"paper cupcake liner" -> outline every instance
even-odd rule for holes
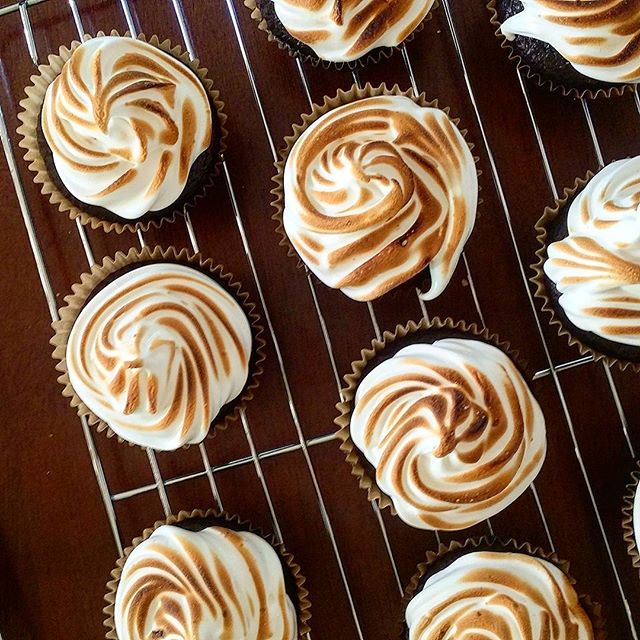
[[[190,68],[201,81],[208,95],[212,110],[213,132],[212,142],[207,152],[211,155],[204,176],[195,188],[195,193],[179,197],[170,213],[154,216],[154,212],[149,212],[136,221],[102,219],[98,214],[90,213],[83,208],[79,199],[71,200],[49,169],[46,158],[50,151],[41,147],[40,116],[47,88],[60,73],[73,52],[81,43],[76,40],[69,46],[60,46],[58,54],[49,54],[47,65],[39,65],[37,74],[30,77],[32,84],[25,88],[27,97],[19,102],[22,109],[18,116],[22,123],[16,131],[22,137],[18,145],[25,150],[24,158],[29,164],[29,169],[35,173],[34,182],[41,185],[41,193],[49,198],[50,204],[57,205],[60,212],[67,213],[71,220],[78,218],[83,225],[89,225],[94,229],[101,228],[106,232],[115,231],[116,233],[146,231],[151,227],[159,228],[164,221],[173,222],[176,216],[193,207],[202,198],[218,173],[223,153],[226,148],[227,131],[224,126],[227,118],[219,92],[213,88],[213,83],[207,76],[207,69],[200,66],[199,60],[191,58],[179,45],[173,46],[168,39],[160,41],[156,34],[147,39],[144,34],[138,34],[137,39],[148,43],[166,52]],[[109,35],[120,36],[118,31],[112,30]],[[105,32],[99,31],[95,37],[105,36]],[[92,35],[84,35],[83,41],[91,39]],[[125,36],[131,35],[126,31]]]
[[[276,541],[273,535],[265,535],[260,528],[254,526],[248,521],[234,515],[212,509],[204,510],[197,509],[190,512],[181,510],[177,515],[170,515],[166,519],[155,522],[153,526],[144,530],[141,536],[135,538],[116,563],[116,567],[111,571],[111,580],[106,583],[107,592],[104,598],[107,604],[103,609],[106,618],[103,624],[108,630],[105,637],[109,640],[118,640],[115,627],[114,608],[116,593],[124,565],[131,552],[141,543],[149,538],[156,529],[166,524],[172,525],[194,519],[208,519],[213,522],[207,526],[222,526],[238,531],[245,531],[253,533],[263,538],[278,552],[285,577],[285,582],[290,578],[290,588],[286,590],[294,603],[298,618],[298,634],[300,638],[311,630],[308,623],[311,616],[311,604],[308,598],[309,593],[305,586],[306,579],[303,575],[300,566],[296,563],[292,554],[288,552],[283,544]],[[296,599],[289,591],[295,590]]]
[[[595,174],[591,170],[582,178],[576,178],[573,188],[565,188],[562,196],[556,199],[554,205],[546,208],[542,216],[535,225],[539,247],[536,253],[536,261],[531,267],[534,273],[530,278],[530,282],[535,285],[534,296],[542,300],[542,311],[548,314],[550,326],[557,326],[558,335],[567,337],[569,345],[577,347],[581,355],[591,355],[595,361],[603,361],[608,367],[615,366],[622,370],[629,368],[635,372],[640,372],[640,360],[636,361],[625,360],[624,357],[612,355],[587,344],[574,335],[571,325],[558,316],[557,303],[552,300],[552,295],[548,288],[543,268],[547,257],[548,231],[549,227],[558,216],[562,215],[570,201],[582,190]],[[624,344],[619,346],[624,349]]]
[[[636,461],[636,470],[631,473],[630,482],[626,487],[627,491],[623,498],[622,520],[623,536],[627,546],[628,552],[632,559],[632,563],[635,568],[640,570],[640,550],[637,545],[636,540],[635,524],[633,517],[635,496],[637,491],[640,491],[640,461]]]
[[[347,91],[340,89],[334,97],[325,96],[322,104],[313,104],[311,113],[301,115],[302,123],[292,125],[292,134],[284,138],[284,146],[279,152],[279,159],[274,164],[277,173],[272,179],[276,186],[270,191],[274,198],[271,204],[275,211],[271,218],[276,222],[276,232],[280,237],[279,245],[285,247],[289,256],[296,259],[297,267],[303,269],[307,268],[292,244],[285,231],[283,222],[284,200],[284,172],[287,159],[295,143],[308,127],[328,112],[336,108],[364,98],[375,97],[383,95],[406,96],[422,107],[429,107],[441,109],[447,114],[466,140],[468,129],[459,129],[460,119],[451,117],[450,107],[440,107],[437,99],[429,101],[424,92],[416,96],[411,89],[402,91],[396,83],[390,88],[384,83],[375,87],[367,82],[363,87],[353,86]],[[390,295],[404,287],[423,288],[422,284],[429,279],[428,266],[422,271],[384,295]],[[475,147],[474,143],[466,142],[471,152]],[[477,167],[479,161],[479,157],[474,155],[473,159]],[[478,178],[482,175],[481,171],[477,170]],[[479,199],[478,208],[483,203]]]
[[[408,344],[417,342],[416,337],[423,337],[425,343],[448,337],[464,337],[482,340],[500,349],[513,361],[525,378],[530,380],[532,376],[517,351],[513,350],[509,342],[503,341],[495,334],[490,333],[486,328],[482,329],[475,324],[468,324],[463,321],[455,321],[450,318],[441,319],[436,317],[429,321],[423,320],[418,323],[411,321],[404,326],[398,325],[393,332],[384,331],[382,338],[372,340],[371,346],[362,350],[359,359],[351,363],[351,372],[344,376],[344,385],[341,391],[342,400],[335,405],[339,413],[334,422],[340,428],[335,437],[341,442],[340,448],[345,455],[346,462],[351,466],[351,474],[358,478],[359,487],[367,492],[367,497],[370,502],[377,503],[380,509],[388,508],[395,517],[397,512],[390,497],[377,484],[374,467],[359,450],[350,436],[350,424],[354,401],[357,389],[362,379],[371,368],[386,359],[385,355],[392,355]]]
[[[402,618],[399,623],[401,628],[400,637],[404,640],[408,638],[407,629],[404,617],[404,613],[409,603],[430,576],[434,575],[448,566],[455,560],[469,553],[477,551],[499,551],[520,553],[548,561],[560,569],[568,578],[572,586],[577,583],[570,573],[570,565],[568,561],[559,558],[556,553],[549,552],[528,542],[520,543],[511,538],[503,539],[493,536],[484,536],[477,538],[468,538],[462,542],[454,541],[447,545],[440,543],[436,551],[427,551],[425,561],[419,564],[416,571],[405,590],[402,601]],[[606,640],[607,636],[601,605],[593,601],[589,595],[579,595],[578,596],[581,605],[589,617],[593,627],[594,635],[594,640]]]
[[[492,0],[486,5],[491,15],[490,22],[496,28],[495,35],[500,41],[501,47],[508,52],[508,58],[516,63],[516,67],[524,74],[526,78],[532,81],[537,85],[553,92],[558,92],[567,97],[582,99],[610,98],[612,96],[620,96],[625,93],[635,91],[635,86],[630,84],[610,85],[603,83],[605,86],[595,89],[583,89],[564,85],[544,76],[530,67],[523,59],[519,52],[515,49],[512,43],[501,32],[501,23],[497,11],[497,0]]]
[[[255,304],[250,301],[249,294],[243,291],[240,283],[234,280],[234,276],[209,259],[183,249],[179,251],[173,247],[165,249],[158,247],[151,249],[146,247],[140,250],[132,248],[126,254],[119,252],[112,258],[106,256],[101,264],[93,264],[91,271],[82,274],[79,282],[72,286],[73,293],[63,298],[66,305],[59,310],[59,320],[53,322],[54,335],[50,342],[54,347],[52,357],[57,361],[56,370],[62,373],[57,380],[63,387],[62,395],[70,400],[70,406],[76,409],[78,416],[85,417],[90,425],[95,426],[98,432],[106,431],[108,437],[117,437],[119,442],[126,442],[131,446],[140,446],[125,440],[116,434],[108,424],[91,411],[76,393],[69,379],[66,358],[66,350],[70,331],[85,303],[104,282],[114,280],[119,274],[142,264],[157,262],[172,262],[188,265],[210,276],[236,299],[243,309],[250,324],[252,335],[252,350],[247,381],[241,393],[222,408],[218,415],[213,419],[207,438],[212,438],[218,430],[223,430],[238,419],[240,412],[253,397],[263,370],[265,340],[261,337],[264,330],[260,323],[261,319],[257,313]],[[181,448],[190,448],[188,443]]]
[[[414,30],[400,45],[389,47],[378,47],[354,61],[335,62],[322,59],[315,54],[309,54],[294,48],[272,32],[267,20],[263,15],[255,0],[243,0],[245,5],[251,12],[251,17],[258,25],[259,29],[267,34],[268,40],[277,44],[280,49],[286,51],[291,57],[298,58],[303,62],[315,67],[319,66],[325,69],[333,69],[340,70],[346,68],[353,70],[363,68],[369,64],[374,64],[382,60],[390,58],[400,46],[410,43],[423,28],[427,22],[432,19],[434,11],[438,9],[440,4],[440,0],[435,0],[434,4],[425,17]],[[301,42],[303,46],[309,47]]]

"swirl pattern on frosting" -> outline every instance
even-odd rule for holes
[[[477,340],[449,338],[429,344],[414,344],[401,349],[392,357],[373,368],[361,381],[357,389],[350,426],[352,440],[375,468],[377,484],[391,499],[400,518],[412,526],[425,529],[458,530],[470,527],[504,509],[527,489],[540,470],[546,453],[546,431],[542,411],[512,361],[498,348]]]
[[[473,157],[461,133],[445,112],[435,108],[421,107],[408,97],[383,95],[358,100],[331,110],[308,127],[297,140],[287,158],[284,175],[284,228],[291,242],[307,266],[328,286],[342,290],[349,297],[362,301],[375,299],[429,267],[431,286],[422,296],[429,300],[438,296],[450,280],[475,221],[478,192],[477,174]]]
[[[294,640],[297,636],[296,611],[286,591],[282,566],[276,552],[265,540],[250,532],[237,532],[221,527],[209,527],[196,532],[171,525],[163,525],[133,550],[125,562],[116,593],[114,617],[118,640],[149,640],[159,638],[166,640],[229,640],[235,638],[250,640]]]
[[[548,257],[544,264],[544,272],[555,284],[560,294],[558,301],[570,322],[579,328],[614,342],[640,347],[640,227],[637,220],[640,215],[640,156],[612,163],[597,173],[572,202],[567,215],[568,236],[564,239],[550,244],[547,251]]]
[[[41,116],[42,131],[50,148],[59,178],[71,194],[83,202],[105,208],[124,219],[136,219],[151,211],[161,210],[176,202],[186,185],[190,170],[197,157],[210,146],[212,135],[212,114],[208,96],[200,80],[187,66],[160,49],[145,42],[125,37],[106,36],[89,39],[75,49],[59,75],[47,88]]]
[[[212,421],[223,406],[240,394],[247,380],[252,342],[252,333],[248,319],[236,299],[210,277],[193,268],[171,263],[158,263],[138,267],[108,284],[86,303],[72,327],[67,343],[66,358],[69,378],[74,391],[92,412],[109,425],[114,432],[129,442],[162,450],[173,450],[185,444],[200,442],[206,435]]]
[[[420,592],[412,599],[407,608],[406,617],[410,640],[592,640],[594,636],[592,624],[567,576],[557,567],[548,561],[519,553],[478,551],[466,554],[441,571],[429,578]]]
[[[436,0],[274,0],[275,11],[284,28],[295,38],[310,47],[320,59],[335,62],[346,62],[356,60],[376,48],[397,46],[414,31],[427,15]]]
[[[608,83],[640,83],[640,13],[636,2],[625,0],[590,0],[584,3],[573,0],[522,0],[523,10],[506,20],[501,27],[502,33],[509,39],[514,39],[516,35],[534,38],[550,44],[579,72],[585,76]]]

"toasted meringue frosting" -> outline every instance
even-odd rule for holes
[[[428,300],[437,297],[449,283],[475,221],[478,193],[478,182],[474,159],[462,135],[448,115],[442,110],[420,106],[408,97],[383,95],[358,100],[331,110],[309,126],[295,142],[287,159],[284,174],[284,230],[301,258],[322,282],[356,300],[373,300],[427,268],[431,277],[431,287],[422,296]]]
[[[640,13],[636,2],[625,0],[522,0],[523,10],[504,21],[500,30],[509,39],[513,39],[518,35],[534,38],[548,43],[582,75],[608,83],[640,83]]]
[[[296,611],[286,591],[282,566],[276,552],[264,539],[250,532],[237,532],[221,527],[209,527],[196,532],[171,525],[163,525],[131,552],[124,565],[116,593],[114,617],[118,640],[148,640],[159,638],[167,640],[294,640],[297,636]]]
[[[634,499],[633,514],[633,526],[638,553],[640,554],[640,483],[636,488]]]
[[[546,429],[542,411],[512,361],[498,348],[478,340],[449,338],[434,342],[410,345],[373,368],[358,384],[350,426],[351,438],[375,469],[377,486],[390,497],[400,518],[411,526],[424,529],[460,530],[474,525],[504,509],[526,490],[539,472],[546,454]]]
[[[157,263],[138,267],[109,283],[85,304],[71,329],[66,350],[66,360],[70,382],[75,392],[91,411],[110,426],[115,433],[129,442],[162,450],[173,450],[183,445],[202,441],[221,408],[240,394],[247,380],[252,342],[252,333],[248,319],[237,300],[210,277],[195,269],[174,263]]]
[[[406,612],[406,622],[409,629],[409,640],[592,640],[594,636],[592,624],[567,576],[555,565],[545,560],[519,553],[477,551],[466,554],[441,571],[430,577],[408,605]]]
[[[376,48],[397,46],[413,32],[427,15],[436,0],[273,0],[277,16],[284,27],[293,37],[310,47],[320,59],[335,62],[346,62],[356,60]]]
[[[212,135],[212,115],[208,96],[202,83],[191,69],[160,49],[145,42],[127,37],[105,36],[87,40],[75,49],[59,75],[47,88],[41,116],[42,131],[51,150],[58,177],[71,194],[83,202],[102,207],[125,219],[136,219],[151,211],[162,210],[176,201],[185,187],[190,170],[197,157],[210,146]]]
[[[568,236],[564,239],[550,244],[547,251],[548,257],[544,264],[544,272],[555,283],[560,295],[558,301],[570,322],[579,328],[611,341],[632,346],[640,346],[640,225],[638,221],[640,214],[640,156],[612,163],[596,174],[572,202],[567,215]]]

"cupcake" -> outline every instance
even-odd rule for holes
[[[127,549],[112,574],[114,579],[108,585],[106,614],[107,638],[115,640],[147,640],[151,638],[189,638],[195,640],[219,640],[235,638],[250,640],[294,640],[308,631],[309,605],[299,567],[281,545],[275,545],[238,518],[207,512],[195,511],[170,517],[166,523],[158,522],[153,529],[149,529]]]
[[[509,49],[521,68],[541,84],[560,89],[567,95],[578,97],[590,97],[618,93],[640,82],[640,51],[635,44],[640,36],[637,5],[626,0],[599,0],[595,2],[586,2],[579,0],[563,0],[559,2],[544,0],[492,0],[489,7],[493,14],[493,21],[499,28],[497,33],[503,40],[503,46]]]
[[[172,218],[204,190],[219,158],[222,146],[222,104],[203,71],[176,47],[172,50],[170,43],[111,35],[92,38],[60,50],[60,56],[50,56],[49,65],[41,66],[32,86],[27,89],[28,98],[22,101],[21,146],[29,150],[25,156],[44,192],[63,211],[69,211],[72,218],[79,217],[82,223],[118,231],[148,228],[149,224]]]
[[[253,307],[228,274],[188,254],[157,249],[138,253],[133,250],[126,257],[122,254],[85,274],[60,313],[62,319],[55,323],[54,357],[61,361],[57,368],[64,373],[60,379],[78,412],[128,442],[160,450],[173,450],[182,446],[201,442],[207,435],[212,424],[222,426],[237,416],[239,409],[252,395],[261,366],[263,344]]]
[[[546,456],[546,432],[544,415],[518,369],[505,351],[506,345],[476,328],[436,320],[431,326],[424,322],[397,328],[395,335],[386,333],[383,341],[374,341],[372,350],[363,351],[361,360],[353,364],[351,375],[345,377],[344,402],[338,405],[341,414],[337,421],[342,447],[362,487],[368,489],[370,499],[378,501],[382,507],[391,506],[401,519],[412,527],[435,530],[460,530],[471,527],[505,509],[527,489],[538,474]]]
[[[538,252],[539,261],[534,267],[536,274],[533,281],[538,285],[537,295],[545,301],[545,309],[551,313],[552,321],[560,326],[560,333],[568,334],[570,343],[577,343],[582,353],[591,353],[597,359],[604,359],[610,364],[620,360],[622,368],[630,363],[637,369],[640,364],[640,231],[637,225],[637,218],[640,212],[640,156],[614,162],[586,180],[579,180],[574,189],[565,193],[565,197],[547,210],[536,226],[542,247]]]
[[[358,301],[370,301],[417,277],[425,290],[421,297],[429,301],[442,293],[452,276],[475,221],[478,198],[478,178],[474,158],[463,134],[446,111],[409,92],[367,85],[364,89],[355,88],[313,108],[312,115],[303,117],[303,127],[294,127],[294,137],[287,138],[276,178],[276,219],[281,222],[285,240],[297,253],[303,263],[325,284]]]
[[[451,640],[463,638],[488,638],[497,639],[526,638],[532,640],[590,640],[603,637],[599,607],[586,598],[579,597],[568,574],[568,565],[549,555],[525,545],[486,540],[479,540],[443,547],[438,554],[431,554],[427,563],[421,565],[406,594],[405,631],[404,636],[410,640]]]
[[[436,0],[406,0],[402,2],[390,2],[386,0],[357,0],[353,3],[333,0],[321,0],[311,3],[300,0],[245,0],[245,5],[251,9],[254,18],[272,39],[294,56],[299,56],[315,65],[320,64],[327,66],[333,63],[340,67],[346,64],[351,67],[361,66],[370,61],[378,61],[382,55],[388,55],[403,42],[412,37],[436,4]]]
[[[640,492],[639,488],[640,476],[640,463],[638,463],[635,470],[631,476],[631,483],[627,486],[628,492],[624,498],[623,515],[623,524],[624,538],[627,544],[629,554],[635,567],[640,569]]]

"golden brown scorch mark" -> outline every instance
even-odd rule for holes
[[[68,351],[69,364],[89,391],[106,407],[124,406],[125,416],[132,416],[127,427],[140,428],[134,414],[144,412],[152,419],[143,429],[151,431],[161,431],[172,426],[178,416],[182,415],[183,433],[187,433],[196,419],[196,407],[200,407],[204,430],[208,427],[210,390],[221,378],[232,374],[232,361],[239,361],[242,367],[248,366],[249,355],[221,305],[221,292],[213,286],[205,288],[201,279],[169,271],[165,273],[156,273],[117,290],[102,303],[75,339],[80,341],[79,348]],[[145,364],[145,356],[152,359],[155,353],[167,353],[166,368],[159,379]],[[157,338],[145,345],[145,337],[160,330],[169,337],[161,340]],[[227,343],[233,347],[228,352]],[[168,383],[175,379],[173,387]],[[159,399],[160,388],[164,392]],[[134,342],[129,336],[136,335]]]
[[[365,447],[375,446],[381,454],[376,467],[376,478],[387,478],[393,488],[394,497],[415,508],[424,523],[435,529],[458,529],[476,522],[480,513],[500,501],[539,465],[543,451],[528,455],[535,424],[532,397],[522,378],[512,365],[511,375],[505,374],[498,382],[502,386],[498,389],[484,373],[467,363],[464,373],[451,368],[433,366],[425,359],[402,356],[401,361],[409,373],[395,375],[367,388],[357,402],[357,414],[369,416],[362,432]],[[462,470],[430,480],[429,469],[434,459],[445,458],[453,456]],[[453,520],[447,514],[453,511],[458,512]]]
[[[47,101],[55,107],[43,110],[42,123],[43,132],[57,160],[66,164],[75,171],[93,174],[109,173],[114,179],[97,195],[106,196],[116,192],[131,182],[138,173],[136,167],[146,162],[150,146],[159,144],[164,148],[149,187],[149,193],[155,192],[171,164],[177,162],[179,167],[177,174],[182,183],[186,181],[195,144],[208,146],[211,138],[211,122],[201,140],[195,140],[196,117],[194,105],[187,99],[180,113],[174,114],[177,88],[182,84],[196,87],[204,103],[209,103],[203,87],[188,69],[151,45],[134,40],[127,40],[127,46],[138,48],[136,52],[128,50],[117,58],[110,69],[106,69],[100,49],[86,62],[86,48],[79,46],[50,87]],[[129,117],[130,139],[123,145],[107,147],[110,123],[116,110],[125,109]],[[83,67],[86,63],[90,65],[93,88],[89,88],[83,79]],[[56,134],[62,142],[56,142]]]
[[[334,272],[346,268],[345,276],[336,284],[336,288],[361,287],[378,279],[382,273],[389,275],[362,299],[375,299],[421,271],[442,251],[444,272],[451,266],[467,228],[468,218],[466,197],[460,190],[468,149],[449,119],[439,119],[428,110],[420,121],[414,115],[396,109],[384,96],[352,103],[333,116],[330,112],[311,134],[295,147],[295,156],[289,159],[295,166],[294,189],[301,229],[290,237],[293,244],[307,263],[314,265],[325,263]],[[337,234],[354,234],[353,241],[327,253],[311,234],[326,234],[328,239]],[[359,190],[356,200],[345,190],[333,183],[332,176],[346,169],[353,173],[354,180],[350,187]],[[401,237],[397,237],[397,229],[409,220],[408,229]],[[434,189],[444,196],[444,205],[434,193]],[[372,196],[376,190],[385,196],[377,199]]]

